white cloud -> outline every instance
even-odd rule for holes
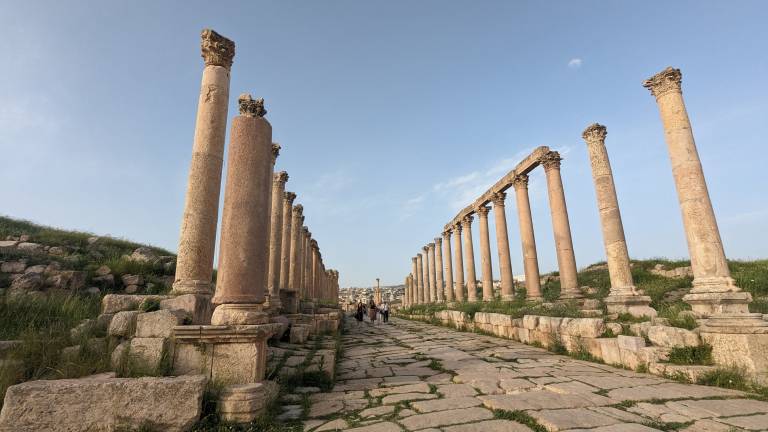
[[[581,67],[583,62],[584,61],[580,58],[574,58],[570,59],[567,65],[569,68],[573,69],[577,69]]]

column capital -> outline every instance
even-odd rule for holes
[[[239,114],[243,116],[254,117],[263,117],[267,112],[264,106],[264,98],[259,98],[254,100],[249,93],[244,93],[239,96],[238,100],[239,108]]]
[[[426,253],[428,253],[429,247],[425,245],[425,246],[422,247],[422,250]]]
[[[599,123],[593,123],[586,128],[582,133],[582,137],[588,144],[597,143],[603,143],[607,135],[607,128]]]
[[[470,214],[468,215],[466,215],[461,221],[461,226],[466,228],[469,229],[473,220],[473,216]]]
[[[496,192],[491,196],[491,200],[494,206],[502,207],[505,205],[506,193],[502,192]]]
[[[454,225],[453,229],[457,234],[461,234],[462,230],[462,221],[458,222]]]
[[[441,245],[442,241],[442,238],[441,237],[437,237],[433,240],[435,241],[435,245]]]
[[[224,67],[230,69],[233,62],[233,58],[235,54],[235,43],[231,40],[210,29],[204,29],[201,33],[201,55],[203,58],[206,66],[212,65]]]
[[[273,185],[278,186],[287,182],[289,177],[286,171],[279,171],[281,172],[273,173]]]
[[[302,229],[302,233],[307,236],[310,237],[311,237],[311,233],[308,228],[309,227],[303,226]]]
[[[412,261],[415,263],[416,263],[418,258],[416,257],[412,257]]]
[[[561,161],[562,159],[557,151],[550,151],[540,157],[539,162],[544,168],[545,170],[558,169],[560,168]]]
[[[428,249],[434,249],[435,247],[435,243],[430,243],[427,245]]]
[[[276,160],[279,155],[281,148],[280,144],[275,142],[273,142],[271,147],[272,159],[273,166],[276,161]]]
[[[447,239],[452,235],[452,231],[450,230],[445,230],[441,233],[443,237],[447,242]]]
[[[480,218],[487,218],[487,216],[491,208],[485,205],[483,205],[476,208],[475,211],[478,214]]]
[[[525,189],[529,186],[528,185],[529,178],[527,174],[519,174],[515,175],[512,181],[512,185],[516,190],[521,188]]]
[[[293,205],[292,212],[294,216],[295,217],[302,217],[303,215],[303,206],[300,204],[298,204],[294,206]]]
[[[319,249],[317,241],[315,239],[311,239],[310,241],[310,245],[315,251],[319,251]]]
[[[643,82],[643,86],[646,88],[657,98],[669,92],[681,92],[682,75],[680,69],[669,67],[651,77]]]
[[[284,194],[284,198],[288,203],[288,204],[292,205],[293,201],[295,200],[297,196],[295,193],[287,191],[285,191]]]

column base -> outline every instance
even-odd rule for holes
[[[724,313],[710,316],[700,328],[700,332],[715,333],[744,334],[768,334],[768,321],[765,320],[763,314],[757,313]]]
[[[258,383],[231,385],[224,388],[221,393],[219,399],[218,409],[221,419],[227,422],[238,423],[250,423],[265,412],[270,403],[278,396],[279,391],[279,387],[277,383],[270,381],[264,381]]]
[[[584,296],[580,288],[575,287],[573,288],[564,288],[566,289],[561,288],[561,292],[558,300],[574,300],[583,299]]]
[[[216,307],[212,315],[211,320],[211,325],[251,325],[266,324],[269,320],[269,316],[263,309],[263,304],[255,303],[231,304],[225,303]]]
[[[207,295],[212,296],[214,292],[212,284],[210,281],[200,280],[176,280],[173,284],[170,294],[174,296],[189,294]]]
[[[694,289],[683,297],[683,300],[691,306],[693,311],[698,317],[705,318],[715,315],[726,314],[749,314],[748,305],[752,300],[751,293],[740,291],[718,292],[698,292]]]
[[[652,318],[657,316],[657,311],[649,306],[651,302],[650,296],[633,295],[611,294],[604,299],[608,314],[614,314],[627,313],[635,317],[647,317]]]
[[[264,311],[270,315],[276,315],[280,313],[282,309],[282,303],[279,296],[275,296],[267,295],[265,299],[263,306]]]

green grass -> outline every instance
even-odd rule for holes
[[[699,345],[701,346],[689,347],[679,347],[671,348],[669,356],[669,363],[680,365],[709,365],[713,364],[712,353],[712,347],[708,345]]]
[[[0,340],[9,340],[16,339],[26,332],[36,332],[40,331],[58,333],[65,333],[86,318],[92,318],[98,315],[100,307],[100,299],[90,296],[72,296],[60,294],[55,294],[47,296],[18,296],[14,297],[0,296]]]
[[[497,409],[492,411],[495,419],[511,420],[522,424],[528,427],[535,432],[546,432],[547,430],[545,427],[538,423],[536,419],[531,416],[524,411],[520,410],[512,411]]]
[[[680,312],[690,310],[690,306],[685,303],[678,303],[674,304],[663,305],[658,311],[658,316],[662,318],[666,318],[670,321],[670,326],[692,330],[699,326],[693,316],[686,314],[680,315]]]

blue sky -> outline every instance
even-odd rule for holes
[[[199,30],[209,26],[237,42],[232,76],[230,114],[236,113],[236,95],[246,91],[265,99],[276,141],[284,146],[277,167],[290,173],[287,189],[296,192],[328,267],[340,270],[342,285],[399,284],[410,270],[410,258],[437,235],[448,220],[536,146],[547,145],[564,155],[562,171],[578,267],[605,259],[597,210],[582,129],[596,121],[608,126],[608,144],[631,257],[686,257],[687,250],[661,124],[653,97],[640,85],[644,79],[670,65],[682,68],[684,94],[728,257],[765,258],[768,239],[768,176],[765,138],[768,134],[768,55],[768,5],[758,1],[560,2],[460,1],[210,2],[4,1],[0,1],[0,25],[4,29],[0,73],[0,213],[56,226],[118,236],[176,250],[187,177],[202,64],[199,51]],[[557,269],[543,174],[531,177],[531,200],[542,272]],[[508,199],[507,211],[514,273],[523,273],[514,201]]]

